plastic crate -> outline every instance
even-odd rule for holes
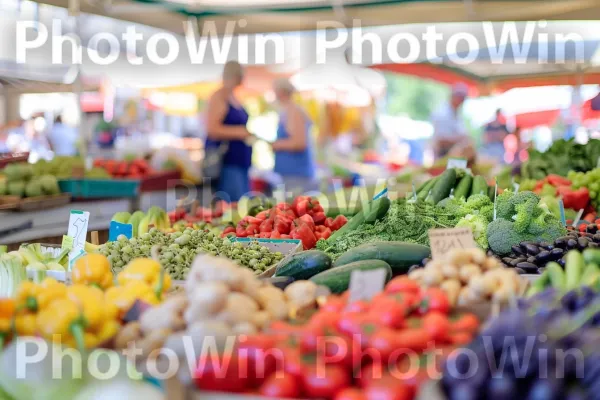
[[[139,191],[140,184],[140,180],[104,180],[82,179],[59,180],[59,186],[62,192],[71,193],[73,198],[113,198],[136,197]]]

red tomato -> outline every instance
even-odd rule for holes
[[[250,385],[257,385],[263,382],[266,377],[271,375],[278,367],[283,365],[283,358],[279,349],[274,348],[275,344],[274,337],[267,335],[252,335],[238,341],[236,352],[237,356],[240,361],[240,370],[246,372]]]
[[[367,400],[412,400],[412,390],[399,380],[389,379],[383,379],[378,381],[373,381],[365,390],[365,396]]]
[[[280,399],[287,398],[298,398],[300,395],[300,387],[298,381],[293,375],[284,373],[278,373],[276,372],[269,376],[259,388],[259,393],[263,396]]]
[[[386,293],[391,293],[406,292],[411,293],[418,294],[420,290],[418,283],[411,279],[406,276],[399,276],[394,278],[386,285],[385,290]]]
[[[266,220],[270,217],[271,213],[271,210],[264,210],[260,212],[256,215],[256,218],[262,220],[262,221]]]
[[[291,205],[288,203],[283,202],[278,204],[277,203],[276,207],[278,210],[285,211],[292,210],[292,205]]]
[[[396,329],[400,328],[404,326],[404,321],[406,313],[406,308],[401,304],[392,300],[393,301],[381,302],[381,307],[372,307],[372,315],[376,322],[383,326]]]
[[[362,344],[366,344],[368,338],[376,332],[378,328],[378,326],[370,315],[357,313],[343,313],[341,316],[337,326],[339,330],[349,336],[358,335],[360,338]]]
[[[299,226],[292,235],[292,238],[301,240],[304,248],[306,250],[313,249],[316,245],[317,240],[313,232],[308,225],[304,224]]]
[[[411,293],[407,292],[403,292],[401,293],[396,293],[388,294],[387,297],[392,299],[406,306],[407,312],[411,311],[419,307],[421,300],[420,294]]]
[[[218,391],[241,392],[245,391],[248,387],[249,381],[240,368],[240,361],[235,353],[228,355],[223,355],[218,357],[209,355],[201,357],[195,370],[194,379],[196,386],[200,389],[210,391]]]
[[[322,308],[318,311],[312,315],[307,325],[309,326],[322,327],[329,331],[325,333],[330,333],[330,331],[335,330],[338,322],[340,318],[340,314],[337,312]]]
[[[370,308],[370,303],[364,300],[359,300],[349,304],[346,310],[347,312],[352,313],[363,313],[367,312]]]
[[[253,224],[260,225],[263,221],[262,219],[252,216],[249,215],[245,217],[245,218],[249,224]]]
[[[446,315],[439,312],[430,312],[423,317],[423,326],[433,340],[441,342],[445,341],[450,333],[451,325]]]
[[[455,316],[450,317],[451,326],[451,330],[454,332],[464,331],[474,333],[479,329],[479,321],[477,317],[473,314],[469,313],[464,313],[466,314],[462,314]]]
[[[310,215],[305,214],[297,219],[295,222],[295,224],[297,220],[297,225],[301,225],[303,223],[307,224],[314,232],[315,228],[315,223],[313,219]]]
[[[335,295],[331,295],[327,297],[327,298],[325,303],[320,307],[320,311],[325,311],[330,312],[341,313],[346,306],[346,302],[339,296]]]
[[[471,333],[467,332],[453,332],[449,334],[449,339],[452,344],[459,346],[467,345],[468,344],[473,340],[473,336]]]
[[[324,223],[326,219],[327,218],[325,213],[322,211],[318,211],[320,212],[315,212],[312,216],[312,218],[315,224],[319,225]]]
[[[273,321],[269,326],[269,331],[272,333],[277,333],[287,335],[300,333],[302,329],[299,325],[293,325],[283,321]]]
[[[383,328],[379,330],[369,338],[367,348],[372,359],[373,363],[380,363],[385,366],[389,364],[391,356],[394,351],[398,346],[397,337],[397,332],[388,328]]]
[[[422,299],[420,310],[422,314],[433,311],[437,311],[446,314],[450,311],[450,304],[448,299],[445,293],[442,289],[436,288],[430,288],[425,290],[423,294]]]
[[[396,333],[396,340],[398,348],[409,349],[418,352],[422,351],[426,349],[430,340],[429,336],[428,331],[423,328],[410,328],[401,330]]]
[[[340,391],[346,388],[350,385],[350,376],[342,367],[335,365],[328,365],[322,368],[310,367],[303,378],[304,391],[309,398],[332,399]]]
[[[338,215],[332,222],[330,227],[332,231],[334,231],[338,230],[347,223],[348,220],[347,219],[344,215]]]
[[[362,390],[357,388],[347,388],[343,390],[339,392],[338,392],[334,399],[335,400],[366,400],[366,398]]]
[[[270,237],[272,239],[280,239],[281,237],[281,233],[275,230],[276,231],[271,232]]]
[[[329,228],[331,228],[332,225],[334,220],[332,217],[327,217],[323,224],[325,226]]]
[[[368,363],[361,368],[355,376],[360,387],[365,388],[370,385],[370,382],[380,380],[384,375],[384,373],[387,373],[387,369],[383,367],[380,363]]]
[[[302,377],[305,373],[309,365],[313,365],[316,360],[316,355],[314,354],[303,355],[298,347],[283,346],[282,349],[284,360],[284,371],[296,377]]]
[[[411,398],[413,398],[417,393],[422,384],[423,384],[431,378],[428,373],[426,368],[421,368],[414,374],[409,374],[403,381],[406,386],[410,389],[411,393]],[[407,369],[401,371],[408,371],[409,366]],[[441,368],[437,370],[441,370]]]
[[[307,352],[314,352],[317,350],[317,346],[320,340],[322,340],[326,335],[325,328],[321,325],[315,324],[311,326],[305,326],[302,330],[300,334],[300,347],[302,351]]]
[[[234,233],[236,232],[236,228],[231,226],[227,226],[223,231],[223,235],[226,235],[230,233]]]
[[[274,227],[274,221],[270,220],[263,220],[265,221],[261,222],[259,226],[260,232],[272,232]]]
[[[353,370],[356,365],[360,365],[362,361],[362,352],[360,343],[354,343],[353,339],[349,337],[340,335],[338,336],[327,337],[322,343],[319,348],[320,353],[322,360],[325,364],[335,364],[341,366],[349,371]]]

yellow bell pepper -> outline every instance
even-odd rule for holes
[[[120,316],[123,316],[132,307],[136,300],[142,301],[151,305],[155,305],[161,303],[152,287],[145,282],[134,280],[135,281],[130,281],[124,286],[116,286],[109,289],[105,292],[105,298],[108,306],[115,308]]]
[[[117,277],[118,284],[121,286],[125,286],[132,281],[141,281],[146,283],[154,290],[158,297],[160,297],[171,288],[171,277],[163,271],[161,265],[155,260],[148,258],[139,258],[133,260],[126,266],[124,270],[119,273]]]
[[[107,289],[113,285],[113,275],[111,271],[110,263],[106,257],[100,254],[91,253],[93,254],[88,254],[76,260],[72,270],[72,280],[74,284],[82,284],[96,286],[103,290]]]
[[[54,300],[65,296],[67,291],[67,286],[51,278],[46,278],[41,284],[37,284],[28,281],[21,284],[18,289],[16,295],[17,311],[22,312],[30,312],[34,313],[46,307]]]
[[[120,325],[116,318],[116,308],[109,306],[105,299],[105,294],[97,287],[76,284],[68,288],[66,297],[55,300],[38,314],[36,327],[38,332],[47,340],[58,341],[67,346],[74,347],[81,350],[96,347],[114,336],[117,332]]]

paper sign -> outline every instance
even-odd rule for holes
[[[466,159],[454,158],[449,158],[447,162],[447,166],[446,169],[449,169],[454,168],[466,170],[467,166],[467,161]]]
[[[349,287],[349,299],[348,303],[350,304],[355,301],[362,300],[371,300],[373,296],[382,291],[384,287],[387,273],[385,269],[380,268],[378,269],[370,270],[366,271],[356,270],[352,272]]]
[[[71,250],[73,247],[73,239],[72,237],[67,235],[63,235],[63,237],[61,247],[64,250]]]
[[[433,229],[428,231],[432,256],[434,259],[439,258],[448,252],[454,249],[461,249],[476,248],[476,245],[473,238],[473,234],[471,229],[467,227],[463,228]]]
[[[128,239],[132,239],[133,230],[133,226],[130,224],[125,224],[114,221],[111,221],[109,227],[109,241],[116,241],[119,235],[125,235]]]
[[[67,235],[73,238],[72,248],[69,254],[69,269],[70,271],[76,258],[80,256],[84,251],[90,214],[87,212],[76,210],[72,210],[70,214],[68,229]]]

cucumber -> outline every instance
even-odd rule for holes
[[[566,289],[569,290],[577,288],[580,284],[580,280],[582,276],[585,264],[582,254],[578,251],[572,250],[566,254],[565,269]]]
[[[488,194],[488,186],[486,180],[482,176],[478,175],[474,177],[472,185],[471,195],[478,194]]]
[[[309,279],[311,281],[318,285],[322,285],[328,287],[332,293],[342,293],[348,289],[352,272],[356,270],[360,270],[364,271],[382,268],[386,269],[386,283],[390,280],[392,275],[392,271],[390,265],[384,261],[380,260],[363,260],[341,266],[332,268],[316,275]]]
[[[554,262],[549,262],[546,266],[545,272],[547,270],[552,286],[558,290],[563,290],[566,286],[565,280],[565,276],[564,272],[558,263]]]
[[[590,263],[600,264],[600,249],[586,248],[583,252],[584,261],[589,264]]]
[[[373,222],[378,219],[383,218],[389,209],[391,203],[388,197],[383,197],[370,202],[343,226],[332,234],[327,240],[327,242],[332,243],[345,234],[355,229],[359,226],[366,222]]]
[[[459,182],[456,187],[454,193],[455,198],[460,199],[461,197],[468,198],[473,180],[472,176],[468,174],[466,174]]]
[[[594,263],[588,263],[585,268],[580,279],[580,285],[585,286],[594,287],[597,283],[600,277],[600,269],[598,265]]]
[[[332,264],[331,258],[324,252],[316,250],[309,250],[293,254],[285,264],[280,264],[276,270],[274,276],[279,277],[291,277],[297,280],[306,280],[319,273],[331,268]]]
[[[424,186],[417,191],[417,199],[421,200],[425,200],[426,199],[429,192],[433,187],[437,181],[437,177],[435,177],[426,182],[425,186]]]
[[[418,244],[395,241],[385,242],[387,241],[377,241],[363,244],[344,253],[333,263],[334,268],[359,261],[368,260],[382,260],[389,264],[394,274],[403,274],[407,273],[410,266],[420,263],[423,259],[429,257],[431,253],[429,247]]]
[[[430,197],[429,202],[433,204],[436,204],[443,199],[449,196],[450,193],[456,182],[456,171],[453,169],[446,169],[442,174],[433,186]]]

